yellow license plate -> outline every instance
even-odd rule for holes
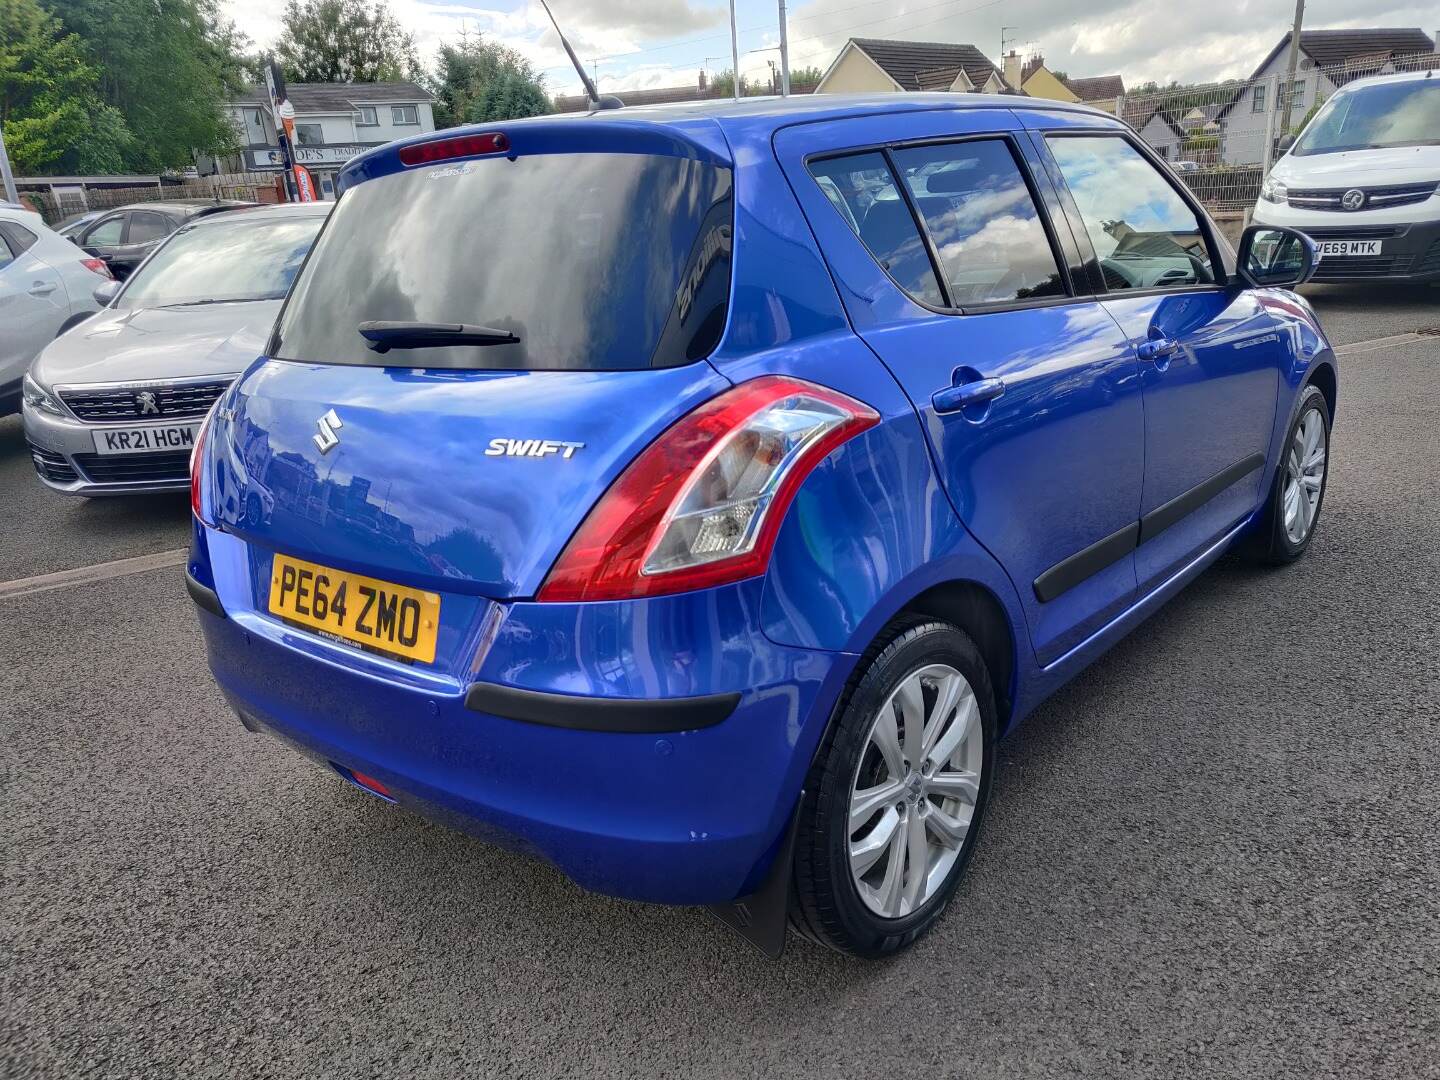
[[[268,606],[271,613],[318,631],[389,654],[428,663],[434,661],[440,609],[440,595],[330,568],[277,554],[273,558]]]

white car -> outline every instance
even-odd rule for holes
[[[1267,175],[1252,218],[1255,223],[1300,229],[1317,242],[1321,260],[1314,281],[1440,281],[1440,72],[1416,72],[1355,80],[1334,93]]]
[[[49,229],[37,213],[0,206],[0,415],[19,410],[23,376],[36,354],[56,336],[94,314],[102,306],[93,295],[97,287],[112,279],[107,267]]]

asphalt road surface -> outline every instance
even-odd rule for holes
[[[234,721],[209,681],[193,616],[174,567],[0,600],[0,1077],[816,1076],[1440,1077],[1440,338],[1415,338],[1345,356],[1325,515],[1308,558],[1268,573],[1225,559],[1031,718],[1001,749],[995,801],[971,871],[940,927],[902,958],[870,965],[794,941],[780,963],[765,962],[700,912],[620,903],[580,892],[549,867],[429,824],[360,793]],[[0,582],[185,545],[186,500],[65,501],[39,489],[14,419],[0,421]],[[1313,291],[1336,342],[1360,343],[1440,325],[1440,292]]]

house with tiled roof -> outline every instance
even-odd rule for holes
[[[1050,71],[1045,64],[1043,55],[1035,54],[1023,60],[1018,52],[1012,51],[1003,58],[1003,76],[1006,82],[1028,96],[1068,102],[1081,102],[1114,114],[1119,110],[1125,91],[1123,79],[1118,74],[1081,78],[1073,78]]]
[[[973,44],[910,41],[889,39],[850,38],[826,70],[815,89],[817,93],[853,93],[934,91],[1000,93],[1010,90],[1000,70]]]
[[[1265,134],[1268,129],[1276,141],[1285,134],[1284,121],[1287,96],[1289,100],[1289,130],[1294,132],[1313,109],[1352,79],[1440,64],[1435,41],[1420,28],[1371,28],[1302,31],[1299,38],[1299,60],[1294,79],[1288,86],[1290,32],[1286,32],[1260,62],[1252,75],[1224,100],[1212,119],[1221,129],[1221,157],[1228,164],[1253,164],[1265,161]]]

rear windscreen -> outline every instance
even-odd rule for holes
[[[513,370],[618,370],[675,366],[702,358],[714,349],[724,325],[729,291],[732,214],[730,169],[691,159],[659,155],[582,153],[518,156],[436,164],[360,183],[344,193],[301,273],[271,341],[270,356],[309,362],[386,366]],[[382,354],[370,350],[357,328],[366,321],[407,321],[491,327],[516,335],[517,343],[393,348]]]

